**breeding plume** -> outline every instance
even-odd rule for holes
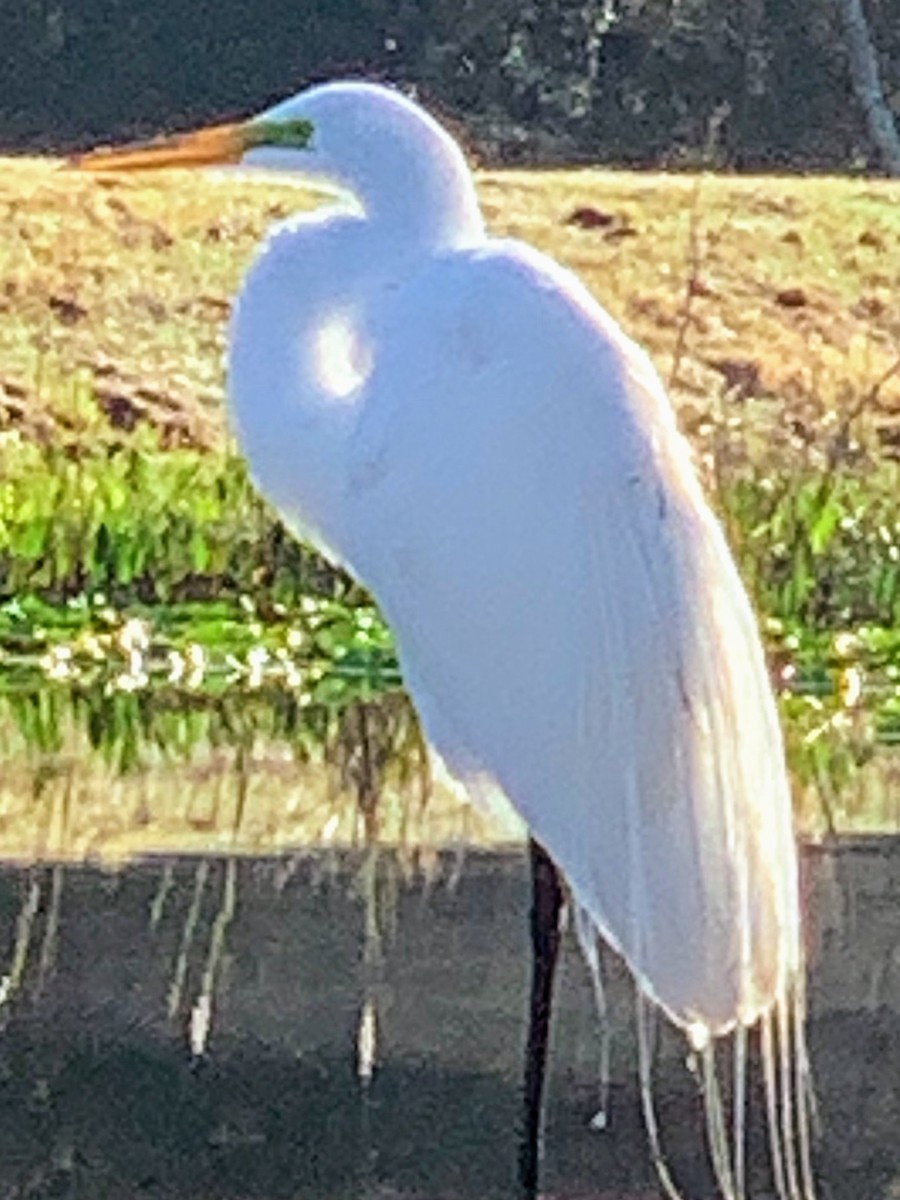
[[[775,1181],[787,1196],[809,1195],[804,1090],[797,865],[782,740],[754,616],[719,525],[705,501],[666,393],[651,363],[574,275],[526,244],[487,235],[470,171],[457,144],[422,108],[387,87],[351,82],[313,87],[247,122],[81,158],[82,168],[114,170],[227,162],[283,171],[342,198],[339,208],[278,223],[266,238],[238,297],[230,330],[229,393],[234,424],[257,484],[294,532],[355,575],[375,596],[395,634],[403,675],[432,749],[476,806],[513,805],[533,838],[535,970],[526,1072],[527,1128],[519,1165],[522,1194],[534,1196],[546,1032],[564,879],[589,958],[599,937],[625,958],[641,996],[641,1072],[650,1137],[655,1138],[645,1023],[648,1001],[684,1030],[705,1059],[713,1161],[722,1191],[737,1197],[744,1191],[743,1130],[746,1031],[760,1026]],[[734,1037],[737,1104],[729,1140],[716,1101],[711,1045],[729,1032]]]

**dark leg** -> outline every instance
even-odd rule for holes
[[[563,902],[563,891],[559,875],[550,857],[533,838],[529,843],[532,880],[532,903],[530,923],[532,948],[532,980],[524,1077],[524,1122],[519,1158],[520,1197],[524,1200],[535,1200],[537,1193],[541,1135],[542,1103],[552,1002],[553,982],[560,941],[560,921]]]

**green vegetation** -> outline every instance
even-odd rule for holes
[[[0,596],[35,595],[57,602],[102,593],[116,605],[165,603],[252,594],[260,606],[294,605],[305,595],[339,598],[351,607],[366,601],[352,583],[292,538],[251,486],[242,461],[230,455],[189,450],[159,452],[138,436],[122,447],[69,451],[52,444],[20,443],[6,450],[0,494]],[[863,623],[888,627],[900,623],[900,514],[896,499],[897,468],[892,464],[860,463],[799,464],[793,471],[755,459],[743,444],[737,454],[732,430],[717,429],[714,455],[707,456],[716,501],[760,611],[791,629],[840,630]],[[773,455],[767,446],[759,457]]]
[[[74,455],[65,445],[24,443],[6,451],[4,476],[0,492],[0,590],[8,596],[32,592],[56,600],[103,592],[115,602],[159,601],[262,589],[273,599],[295,600],[318,586],[324,576],[320,566],[278,527],[250,484],[241,459],[189,449],[160,453],[144,434],[117,448],[79,447]]]

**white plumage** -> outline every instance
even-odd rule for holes
[[[347,566],[372,590],[397,637],[403,672],[430,742],[476,802],[506,797],[550,853],[601,935],[624,954],[641,987],[681,1025],[716,1035],[739,1023],[751,1024],[786,991],[799,968],[796,862],[781,738],[754,617],[717,522],[705,503],[663,387],[649,361],[572,275],[524,244],[488,238],[477,220],[473,184],[456,147],[417,107],[386,89],[350,84],[316,88],[274,111],[313,122],[313,147],[293,154],[290,166],[350,188],[363,214],[287,223],[274,231],[244,286],[232,329],[230,387],[238,429],[258,482],[294,527]],[[329,325],[339,329],[357,387],[330,390],[314,342]],[[412,208],[400,221],[389,201]],[[249,161],[272,166],[261,149]],[[430,165],[441,182],[422,182]]]
[[[81,165],[103,170],[228,161],[280,171],[342,195],[343,208],[276,225],[250,271],[235,309],[230,338],[229,388],[235,426],[257,483],[293,528],[371,588],[396,635],[404,676],[432,747],[475,804],[513,806],[565,876],[586,928],[622,952],[644,994],[701,1045],[735,1028],[734,1152],[727,1152],[711,1051],[703,1058],[713,1160],[721,1188],[732,1197],[743,1193],[743,1096],[746,1084],[746,1027],[760,1023],[768,1120],[777,1190],[789,1197],[810,1196],[797,866],[782,741],[754,617],[722,533],[704,498],[660,380],[649,361],[572,274],[524,244],[487,237],[465,158],[452,138],[417,105],[385,87],[346,82],[310,89],[243,125],[212,128],[154,146],[89,155]],[[648,1126],[663,1184],[672,1189],[655,1141],[645,1023],[640,1021],[641,1075]]]

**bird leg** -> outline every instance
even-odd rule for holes
[[[535,1200],[537,1193],[542,1124],[542,1104],[552,1002],[553,983],[560,942],[561,918],[564,896],[561,880],[554,864],[544,849],[532,837],[529,841],[532,884],[532,904],[530,918],[532,953],[532,975],[528,1034],[525,1057],[524,1080],[524,1123],[519,1155],[519,1191],[521,1200]]]

